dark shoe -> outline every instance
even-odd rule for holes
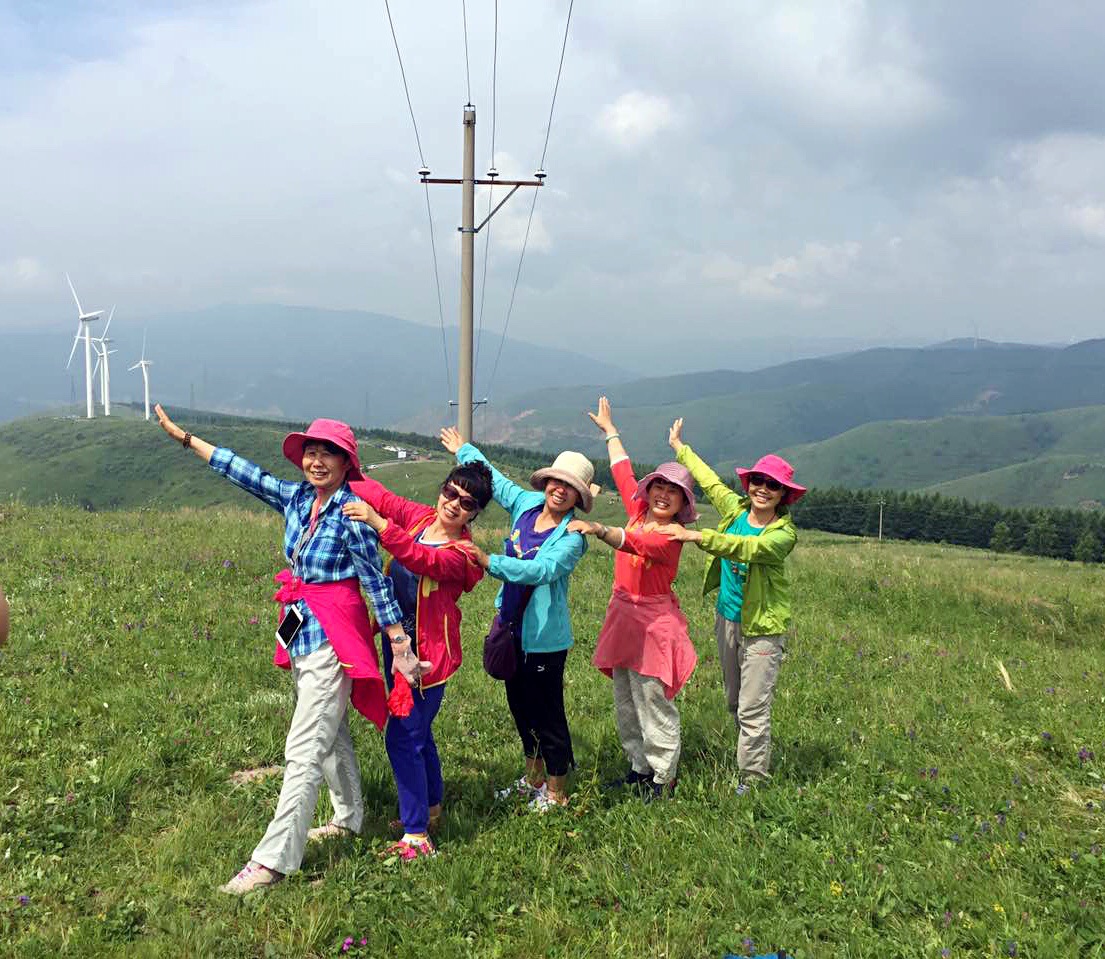
[[[627,787],[641,789],[652,783],[653,774],[651,770],[647,773],[639,773],[631,767],[624,777],[605,783],[602,787],[604,791],[611,791],[621,789]]]
[[[673,780],[667,783],[662,784],[650,779],[643,787],[643,792],[642,796],[643,800],[646,804],[659,800],[665,800],[673,798],[677,780]]]

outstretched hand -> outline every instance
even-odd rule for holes
[[[600,396],[598,402],[598,408],[596,414],[588,411],[587,415],[598,428],[608,435],[616,433],[617,429],[613,422],[612,417],[610,404],[606,396]]]
[[[458,430],[452,427],[443,427],[440,432],[440,439],[442,444],[447,451],[455,455],[464,443],[464,439]]]
[[[154,409],[158,419],[159,426],[174,440],[178,442],[182,442],[185,435],[185,431],[175,424],[165,412],[160,404],[155,404]]]
[[[668,442],[672,449],[678,454],[679,450],[685,445],[681,436],[683,425],[683,418],[678,418],[673,423],[669,431]]]

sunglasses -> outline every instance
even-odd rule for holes
[[[760,473],[750,473],[747,478],[749,487],[754,485],[766,487],[770,492],[777,492],[782,488],[782,484],[777,480]]]
[[[476,499],[460,492],[449,483],[446,483],[441,486],[440,492],[442,497],[447,501],[458,501],[461,508],[470,513],[476,513],[479,509],[479,505]]]

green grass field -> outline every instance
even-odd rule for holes
[[[405,865],[377,861],[396,802],[380,735],[358,717],[353,723],[369,812],[363,837],[310,849],[303,871],[266,893],[235,901],[214,891],[245,861],[274,808],[279,778],[233,786],[233,773],[279,763],[292,702],[290,678],[270,665],[275,607],[268,599],[279,558],[279,517],[237,507],[99,513],[15,504],[0,507],[0,578],[13,604],[13,637],[0,656],[0,952],[13,956],[334,956],[350,936],[353,956],[657,956],[696,959],[785,947],[801,958],[962,956],[1105,957],[1105,675],[1105,596],[1096,567],[926,545],[884,544],[804,533],[792,561],[797,621],[774,710],[775,780],[749,797],[736,798],[735,732],[724,709],[708,604],[697,595],[703,554],[687,550],[679,589],[701,660],[681,699],[685,747],[676,799],[654,806],[598,788],[625,768],[615,732],[609,682],[588,664],[613,578],[611,551],[594,545],[573,577],[572,604],[578,645],[569,657],[567,698],[579,766],[568,811],[541,816],[493,800],[493,789],[519,775],[520,753],[501,687],[482,673],[478,652],[495,590],[486,580],[465,602],[466,665],[451,683],[436,731],[446,775],[446,814],[438,858]],[[492,548],[502,536],[502,513],[487,514],[480,538]],[[220,482],[182,454],[181,467],[211,485]],[[1010,692],[999,677],[999,659],[1012,679]]]

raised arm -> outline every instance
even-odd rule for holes
[[[489,467],[492,477],[492,495],[496,502],[509,513],[513,513],[518,497],[530,492],[512,481],[495,468],[479,449],[469,443],[464,443],[459,432],[453,428],[443,428],[440,434],[442,443],[446,450],[454,454],[461,465],[479,460]]]
[[[282,512],[299,487],[298,483],[281,480],[245,458],[238,456],[228,449],[212,445],[177,426],[167,415],[159,403],[155,407],[159,424],[169,437],[179,442],[210,465],[212,469],[229,480],[235,485],[264,502],[275,510]]]
[[[712,529],[701,530],[701,538],[698,543],[701,549],[713,555],[741,562],[781,566],[796,544],[798,536],[792,526],[785,526],[753,536],[746,536],[722,533]]]
[[[418,542],[404,529],[393,523],[389,523],[380,535],[380,543],[394,558],[415,575],[426,576],[438,582],[447,581],[461,582],[465,591],[470,591],[483,576],[483,570],[477,562],[474,551],[466,540],[439,547],[428,546]]]
[[[402,617],[402,612],[396,599],[390,579],[382,573],[377,548],[378,538],[376,532],[367,524],[345,517],[341,525],[343,539],[353,559],[355,571],[371,603],[376,619],[390,636],[394,631],[386,628],[400,624]]]
[[[598,428],[603,431],[606,440],[611,471],[627,514],[632,518],[635,509],[633,498],[636,488],[636,481],[628,455],[616,426],[613,421],[610,404],[607,396],[599,396],[597,413],[588,411],[587,415]]]
[[[675,452],[677,461],[688,468],[696,482],[702,489],[721,515],[739,510],[741,503],[741,497],[724,483],[712,468],[702,461],[682,439],[681,433],[684,419],[678,418],[669,430],[669,444]]]

